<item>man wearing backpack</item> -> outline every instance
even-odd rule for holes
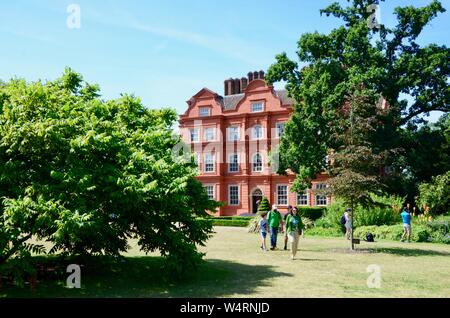
[[[348,240],[350,240],[352,231],[352,227],[351,212],[352,210],[349,208],[347,208],[345,212],[341,218],[340,223],[345,226],[346,231],[345,235]]]
[[[271,210],[268,214],[267,220],[269,224],[270,231],[271,249],[271,250],[275,250],[276,248],[277,241],[277,237],[279,226],[283,231],[283,224],[282,217],[280,213],[277,209],[277,205],[273,205]]]

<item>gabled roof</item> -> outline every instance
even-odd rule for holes
[[[232,110],[236,108],[240,101],[244,98],[245,94],[243,93],[241,94],[229,95],[222,97],[219,99],[222,105],[223,110]],[[289,105],[293,105],[295,100],[289,97],[286,90],[274,90],[276,95],[281,101],[282,106]]]

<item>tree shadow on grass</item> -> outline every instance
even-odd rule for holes
[[[95,257],[83,262],[81,269],[81,289],[70,289],[65,287],[66,280],[70,273],[65,273],[65,267],[77,260],[66,260],[62,263],[46,264],[56,269],[53,276],[39,275],[37,288],[31,290],[29,286],[22,287],[12,286],[4,286],[0,290],[0,297],[151,297],[225,297],[237,294],[253,294],[258,287],[269,286],[273,278],[283,276],[293,276],[290,274],[277,272],[270,266],[249,265],[221,260],[207,260],[194,271],[190,272],[177,281],[170,280],[162,270],[163,261],[161,257],[130,257],[117,260],[112,263],[100,257]]]
[[[434,250],[418,249],[411,248],[389,247],[383,247],[379,248],[374,248],[373,251],[375,253],[384,253],[396,255],[401,256],[450,256],[450,253],[448,252]]]
[[[335,261],[331,259],[322,259],[310,258],[312,259],[304,258],[299,258],[296,260],[305,261]]]
[[[439,251],[435,250],[417,249],[412,248],[392,247],[375,247],[371,248],[370,247],[366,248],[357,248],[354,250],[350,250],[350,248],[337,248],[328,250],[333,253],[356,254],[370,254],[383,253],[401,256],[450,256],[450,252]]]

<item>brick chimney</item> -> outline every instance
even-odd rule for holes
[[[265,75],[264,71],[260,70],[262,71],[256,71],[247,73],[248,77],[242,77],[241,79],[237,78],[236,79],[230,78],[229,79],[224,81],[224,96],[239,94],[243,93],[244,91],[250,83],[254,80],[259,79],[264,80],[265,76]]]
[[[264,80],[265,76],[265,75],[264,71],[260,70],[262,71],[259,71],[259,79],[260,79]]]
[[[246,77],[242,77],[241,80],[241,94],[247,87],[248,83],[248,79]]]
[[[254,73],[250,72],[248,74],[248,82],[249,84],[252,80],[253,82],[254,77],[253,79],[253,74]]]
[[[228,81],[228,91],[229,95],[233,95],[234,93],[234,81],[231,77]]]
[[[228,84],[229,80],[225,80],[224,83],[224,94],[225,96],[230,95],[229,92],[229,86]]]
[[[241,92],[241,84],[240,79],[236,78],[235,80],[234,78],[234,87],[235,89],[234,94],[240,94]]]

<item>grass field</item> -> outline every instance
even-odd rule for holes
[[[336,238],[307,237],[300,240],[299,251],[296,260],[291,260],[289,252],[284,250],[264,252],[259,250],[258,235],[247,233],[245,228],[215,227],[217,232],[201,250],[206,252],[205,263],[197,270],[188,274],[182,281],[175,283],[168,283],[164,281],[160,271],[161,260],[157,255],[147,256],[139,251],[134,242],[125,260],[113,265],[103,265],[101,259],[92,260],[82,266],[81,289],[69,289],[64,287],[66,279],[39,281],[36,289],[32,290],[28,287],[20,288],[6,285],[0,288],[0,297],[256,297],[450,297],[450,245],[420,243],[405,243],[384,241],[372,243],[361,242],[357,252],[349,252],[347,240]],[[366,270],[369,264],[378,264],[381,269],[381,288],[368,288],[366,281],[370,274]],[[283,238],[279,235],[279,247]]]

